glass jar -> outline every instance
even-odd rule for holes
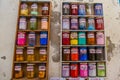
[[[24,32],[18,32],[17,41],[17,45],[20,46],[24,46],[26,42],[26,33]]]
[[[68,63],[63,63],[62,66],[62,77],[69,77],[70,75],[70,64]]]
[[[70,4],[68,3],[63,3],[63,15],[70,15]]]
[[[95,26],[96,30],[104,30],[104,22],[103,18],[95,18]]]
[[[82,30],[86,30],[86,19],[84,18],[79,18],[79,29]]]
[[[31,46],[35,46],[36,44],[36,37],[35,32],[30,32],[28,35],[28,45]]]
[[[37,3],[33,3],[31,6],[31,15],[38,15],[38,7]]]
[[[28,79],[33,78],[34,78],[35,73],[34,72],[34,64],[27,64],[27,78],[30,78]]]
[[[78,45],[78,33],[76,32],[71,32],[70,37],[70,41],[71,45]]]
[[[86,5],[84,4],[79,4],[79,8],[78,13],[80,15],[86,15]]]
[[[37,18],[33,17],[31,18],[30,19],[30,30],[36,30],[37,28]]]
[[[78,15],[78,5],[76,4],[71,4],[71,15]]]
[[[15,61],[23,61],[24,60],[23,49],[21,48],[17,48],[16,51],[16,56]]]
[[[87,35],[87,44],[90,45],[95,45],[96,40],[95,42],[95,36],[94,32],[88,32]]]
[[[40,45],[47,45],[48,43],[48,32],[44,31],[41,31],[40,34]]]
[[[40,54],[39,57],[40,61],[47,61],[47,49],[45,48],[40,48],[39,53]]]
[[[28,15],[28,5],[26,3],[22,3],[21,6],[20,14],[23,15]]]
[[[42,79],[46,77],[46,64],[40,64],[39,67],[39,78]]]
[[[79,59],[79,55],[78,48],[77,47],[73,47],[72,49],[71,47],[71,61],[78,61]]]
[[[42,7],[42,15],[49,15],[49,3],[44,3]]]
[[[15,64],[15,68],[14,66],[15,70],[14,68],[15,72],[14,76],[17,80],[18,79],[23,77],[23,72],[22,65],[20,64]]]
[[[99,45],[104,45],[105,44],[105,40],[104,33],[102,32],[96,32],[96,44]]]
[[[70,48],[63,48],[63,58],[62,56],[63,61],[70,61]]]
[[[105,55],[104,51],[104,47],[96,47],[96,60],[104,60],[104,53]]]
[[[35,59],[34,48],[27,48],[27,61],[35,61]]]
[[[65,45],[70,45],[70,33],[68,32],[63,32],[62,35],[62,44]]]
[[[78,30],[78,25],[79,27],[78,22],[78,18],[71,18],[71,27],[69,27],[73,30]]]
[[[42,17],[41,20],[41,29],[48,29],[48,17]]]
[[[86,3],[87,10],[86,8],[87,14],[88,15],[94,15],[94,13],[93,4],[89,3],[87,5]]]
[[[25,17],[20,17],[19,24],[19,30],[26,30],[27,28],[27,22]]]
[[[94,18],[88,18],[88,30],[95,30],[95,22]]]
[[[94,62],[96,55],[95,57],[96,53],[95,47],[90,47],[88,48],[89,56],[89,60],[93,60]]]
[[[70,28],[70,20],[67,16],[67,18],[63,18],[62,21],[62,29],[65,30],[69,30]]]

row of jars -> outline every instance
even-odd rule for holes
[[[35,48],[32,48],[28,47],[25,53],[25,49],[23,48],[16,48],[15,59],[15,61],[43,61],[47,61],[47,48],[43,47],[44,48],[39,48],[38,50],[38,54],[35,53]],[[37,60],[37,59],[38,59],[39,60]]]
[[[24,32],[18,32],[17,37],[17,44],[18,46],[22,46],[26,45],[26,44],[28,40],[28,46],[35,46],[37,43],[37,34],[34,32],[29,32],[28,34]],[[42,31],[38,34],[40,35],[39,40],[39,44],[42,45],[47,45],[48,43],[48,32],[46,31]]]
[[[101,3],[90,4],[92,3],[85,4],[71,3],[66,3],[68,2],[64,3],[63,4],[63,8],[62,6],[63,10],[63,15],[103,15],[103,7]]]
[[[62,45],[104,45],[105,43],[105,39],[104,41],[105,36],[104,38],[104,32],[62,32]]]
[[[38,3],[33,3],[30,5],[29,5],[26,3],[22,3],[20,7],[22,7],[20,9],[20,13],[21,15],[25,15],[26,16],[30,14],[31,15],[36,15],[40,14],[45,15],[49,15],[49,7],[50,9],[49,5],[50,7],[49,3],[44,3],[41,5],[36,4]],[[42,8],[39,7],[40,5],[41,7]]]
[[[103,18],[83,18],[85,17],[78,18],[72,17],[74,18],[70,17],[72,18],[63,18],[62,21],[62,29],[65,30],[71,30],[69,29],[74,30],[104,30],[104,23]]]
[[[65,61],[89,61],[100,60],[104,60],[105,52],[104,54],[105,50],[104,52],[104,47],[72,47],[70,48],[63,48],[62,51],[62,60]]]
[[[27,22],[27,18],[25,17],[20,17],[19,22],[19,30],[26,30],[29,26],[30,30],[37,30],[38,24],[38,19],[35,17],[31,17],[29,21],[30,22]],[[48,21],[48,17],[41,17],[40,20],[39,24],[40,22],[40,26],[38,26],[42,28],[40,29],[48,29],[48,23],[49,25]],[[28,25],[28,23],[29,23],[29,24]]]
[[[92,63],[94,62],[90,63],[63,63],[62,66],[62,77],[94,77],[99,76],[97,77],[102,77],[106,76],[106,70],[105,63],[104,62]]]
[[[37,76],[38,78],[42,79],[46,78],[46,64],[40,64],[38,66],[37,64],[38,69],[37,67],[38,75],[37,74],[35,70],[35,66],[36,66],[35,64],[27,64],[26,67],[23,67],[23,64],[15,64],[14,67],[14,78],[18,79],[23,78],[24,78],[24,75],[28,76],[27,77],[28,79],[35,78]],[[25,71],[23,70],[26,69]],[[26,74],[25,73],[26,70]],[[36,76],[35,76],[35,75],[36,75]]]

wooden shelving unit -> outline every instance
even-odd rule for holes
[[[103,26],[104,24],[104,16],[102,15],[96,15],[95,12],[92,14],[88,14],[87,11],[87,4],[93,4],[91,5],[100,4],[102,5],[102,3],[87,3],[73,2],[69,2],[63,1],[61,4],[62,8],[61,6],[61,35],[60,41],[61,39],[60,48],[60,55],[61,59],[60,57],[61,65],[61,71],[60,69],[61,75],[60,75],[63,79],[67,80],[72,79],[79,80],[77,79],[84,80],[105,80],[106,74],[106,44],[105,39],[106,41],[105,36],[105,27],[102,29],[96,29],[96,22],[94,23],[95,25],[94,24],[95,29],[93,30],[89,30],[88,27],[89,23],[88,25],[88,19],[90,18],[94,19],[94,21],[98,18],[102,18],[103,20]],[[97,32],[102,32],[104,35],[104,44],[100,45],[95,42],[95,44],[89,45],[87,41],[87,33],[88,33],[91,32],[95,34],[96,37]],[[90,60],[89,57],[90,54],[88,50],[89,50],[90,47],[94,47],[96,51],[97,48],[98,47],[102,47],[103,49],[103,53],[102,51],[104,59],[100,60]],[[71,41],[71,32],[74,32],[78,34],[76,39],[76,43],[77,43],[77,39],[79,39],[78,36],[79,36],[79,32],[81,32],[85,33],[86,39],[86,44],[82,44],[82,45],[78,43],[79,44],[71,44],[70,39]],[[79,14],[79,12],[78,13],[77,15],[74,14],[73,16],[72,11],[72,7],[71,5],[73,4],[75,9],[74,12],[77,10],[75,4],[76,5],[77,5],[79,11],[79,9],[79,5],[85,5],[85,12],[87,12],[83,15]],[[80,48],[84,48],[88,51],[86,52],[87,54],[87,60],[80,60],[80,55],[82,54],[79,50]],[[86,22],[86,29],[80,29],[79,26],[80,24],[79,19],[81,18],[85,18]],[[72,54],[77,54],[77,53],[72,53],[71,49],[73,48],[77,48],[78,50],[78,55],[79,55],[78,60],[71,60],[73,59]],[[90,76],[89,69],[90,69],[89,64],[91,63],[95,64],[96,68],[94,68],[94,70],[96,69],[96,73],[92,72],[91,71],[91,75],[96,74],[96,76]],[[101,64],[99,63],[104,63],[104,67],[102,66],[103,68],[100,70],[105,69],[104,72],[103,70],[104,75],[100,76],[99,77],[98,64]],[[71,19],[73,19],[73,18],[78,20],[75,23],[75,19],[73,23],[74,25],[75,28],[76,26],[78,21],[78,29],[71,29]],[[81,73],[80,68],[81,64],[85,66],[86,65],[88,66],[83,68],[87,70],[87,72],[85,71],[85,74],[84,73],[83,71],[82,73],[86,76],[80,76],[82,75]],[[66,34],[64,37],[66,38],[66,40],[64,39],[66,42],[69,41],[69,44],[64,44],[63,41],[63,33],[67,33]],[[66,8],[66,14],[63,13],[65,10],[62,9],[65,8]],[[70,60],[63,60],[66,58],[63,57],[65,57]],[[72,75],[72,74],[73,72],[74,77],[70,75]],[[67,54],[67,58],[65,55],[63,54]],[[64,25],[63,22],[63,21],[65,21]],[[62,27],[65,26],[65,29]],[[94,11],[94,7],[93,5],[93,9]],[[96,38],[95,36],[95,40],[97,40]],[[85,65],[83,64],[81,63],[85,63]],[[96,52],[95,51],[95,56],[96,54]],[[66,4],[66,6],[63,5]],[[69,36],[66,36],[68,35],[69,33]],[[68,27],[69,25],[69,29]],[[64,51],[65,49],[65,53]],[[96,59],[96,55],[95,57]],[[77,68],[76,66],[77,64]],[[73,67],[74,65],[74,69]],[[75,72],[76,70],[76,74]],[[102,7],[103,9],[103,6]],[[66,20],[63,20],[64,19]],[[68,38],[69,37],[69,40]]]
[[[12,75],[12,79],[10,80],[50,80],[48,79],[49,67],[49,48],[50,42],[49,44],[50,38],[50,23],[51,7],[51,2],[49,1],[24,1],[20,0],[19,5],[18,18],[16,32],[15,42],[14,53],[13,62]],[[25,39],[25,44],[23,45],[19,45],[18,42],[18,35],[19,31],[20,33],[24,33],[26,34]],[[36,29],[32,30],[30,28],[30,20],[32,17],[36,18],[37,22]],[[25,29],[20,29],[20,18],[22,18],[22,17],[26,18],[26,23],[27,23],[26,27],[28,27]],[[30,45],[29,42],[30,42],[29,35],[32,31],[35,35],[35,45]],[[21,7],[23,4],[27,4],[28,12],[28,14],[26,15],[21,14]],[[31,15],[31,11],[32,11],[31,7],[34,3],[37,4],[37,10],[38,14],[36,15]],[[46,23],[42,23],[47,25],[47,29],[41,29],[42,25],[41,26],[42,22],[41,19],[45,17],[46,18],[47,16],[47,23],[44,21]],[[46,44],[40,44],[43,43],[39,41],[44,38],[46,39]],[[33,57],[29,57],[30,61],[29,59],[28,61],[28,52],[30,56],[30,54],[33,54],[34,57],[34,60],[31,59],[33,58]],[[43,8],[44,10],[48,10],[48,14],[43,14],[42,12]],[[44,55],[42,54],[45,54],[44,57],[47,60],[41,60],[41,58],[40,57]],[[17,61],[17,57],[20,59],[21,54],[23,59],[24,60],[18,60]],[[40,52],[40,49],[44,49],[43,52]],[[42,37],[41,38],[42,32],[45,32]],[[17,51],[18,49],[19,55],[18,57],[17,54],[18,54]],[[30,52],[29,48],[33,50]],[[33,8],[36,8],[34,4]],[[27,5],[23,6],[26,7],[26,6]],[[19,50],[20,48],[20,52]],[[31,66],[32,64],[32,68]],[[28,77],[29,75],[29,79]],[[41,76],[43,77],[40,77]]]

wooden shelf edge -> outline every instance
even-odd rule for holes
[[[14,61],[14,63],[47,63],[47,61]]]
[[[72,62],[81,63],[90,63],[94,62],[92,63],[97,62],[107,62],[104,60],[100,61],[61,61],[64,63],[74,63]]]
[[[76,31],[79,32],[77,31],[84,32],[104,32],[104,30],[62,30],[62,32],[67,31],[67,32],[72,31]]]

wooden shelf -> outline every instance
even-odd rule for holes
[[[49,17],[51,15],[20,15],[20,17],[39,17],[37,18],[44,17]]]
[[[47,45],[39,45],[31,46],[27,45],[23,46],[18,46],[16,45],[17,48],[21,48],[28,47],[32,48],[39,47],[47,47]]]
[[[104,30],[61,30],[64,32],[72,31],[79,32],[104,32]]]
[[[38,32],[45,31],[49,31],[47,30],[18,30],[18,32]]]
[[[100,61],[61,61],[64,63],[74,63],[72,62],[81,63],[85,63],[98,62],[107,62],[104,60]]]
[[[98,46],[103,47],[106,45],[62,45],[62,47],[100,47]]]
[[[14,61],[14,63],[47,63],[47,61]]]
[[[62,15],[63,19],[65,17],[91,17],[96,18],[94,17],[98,18],[96,17],[100,18],[103,18],[103,16],[99,15]]]
[[[38,78],[34,78],[30,79],[26,78],[15,79],[15,78],[11,80],[48,80],[46,78],[42,79]]]

